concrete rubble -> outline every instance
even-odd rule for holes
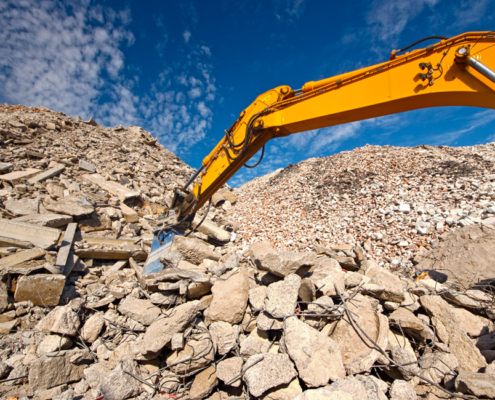
[[[0,396],[22,399],[151,399],[186,398],[192,400],[241,398],[271,400],[315,399],[378,400],[450,398],[451,394],[493,398],[495,383],[495,311],[493,289],[493,228],[490,222],[495,216],[495,145],[475,146],[471,150],[425,147],[410,149],[366,147],[324,159],[312,159],[251,182],[236,191],[222,187],[206,217],[206,225],[186,236],[176,236],[170,249],[159,257],[163,270],[146,276],[142,270],[151,246],[152,234],[170,203],[174,187],[181,187],[194,171],[138,127],[103,128],[94,121],[77,120],[42,107],[0,106],[0,344]],[[462,274],[461,267],[472,250],[471,274]],[[455,256],[456,241],[466,250],[462,256]]]

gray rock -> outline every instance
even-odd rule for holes
[[[79,160],[79,168],[85,171],[87,171],[92,173],[96,173],[96,169],[95,165],[89,162],[83,160]]]
[[[373,344],[369,343],[365,344],[361,339],[361,335],[357,334],[346,315],[337,325],[330,337],[338,343],[341,352],[344,365],[348,374],[352,375],[369,370],[374,363],[381,355],[381,353],[371,348]],[[389,326],[387,318],[383,314],[378,314],[374,311],[369,298],[359,294],[354,297],[355,300],[347,303],[349,310],[353,312],[353,317],[365,332],[383,349],[387,347]]]
[[[256,319],[256,324],[257,328],[264,331],[275,330],[279,330],[283,329],[283,320],[274,318],[266,312],[261,312]]]
[[[480,397],[495,398],[495,375],[479,373],[468,372],[462,371],[457,377],[455,382],[455,386],[456,390],[466,394],[474,395]]]
[[[178,305],[170,317],[162,318],[152,323],[147,330],[139,347],[141,353],[145,355],[158,353],[162,348],[170,342],[174,333],[182,332],[198,312],[202,303],[197,300]]]
[[[59,306],[54,309],[48,314],[37,324],[36,329],[48,333],[57,333],[63,335],[76,336],[80,325],[80,321],[78,316],[69,306]]]
[[[185,260],[193,264],[198,265],[205,259],[208,259],[216,261],[220,260],[220,254],[210,249],[205,243],[200,240],[183,236],[177,235],[174,239],[173,245],[172,245],[170,250],[178,252],[182,255]]]
[[[124,371],[124,370],[133,374],[139,376],[138,364],[130,358],[127,358],[106,376],[103,379],[101,387],[101,392],[105,399],[106,400],[124,400],[139,395],[143,390],[139,382],[133,377]]]
[[[120,313],[146,326],[151,325],[161,314],[161,309],[153,305],[150,300],[146,299],[138,299],[131,296],[128,296],[119,304],[118,309]]]
[[[316,261],[316,253],[305,253],[291,252],[285,251],[287,252],[268,253],[262,254],[259,257],[255,258],[255,263],[258,269],[266,271],[280,277],[285,277],[291,274],[298,272],[301,274],[305,273],[304,269],[309,269]]]
[[[84,377],[83,371],[85,367],[84,365],[75,365],[70,362],[71,359],[77,352],[70,351],[60,356],[50,357],[42,357],[35,360],[31,365],[29,369],[29,377],[28,375],[29,385],[34,389],[48,389],[66,383],[74,382],[78,381]]]
[[[390,388],[389,392],[390,400],[417,400],[417,396],[415,390],[410,384],[405,381],[399,380],[394,380]]]
[[[217,352],[220,355],[225,355],[236,346],[237,332],[237,327],[235,328],[230,324],[226,322],[222,321],[212,323],[209,327],[209,330],[214,344]]]
[[[270,389],[281,385],[290,383],[297,375],[296,371],[287,354],[271,354],[267,353],[258,355],[251,356],[246,362],[243,369],[243,379],[247,384],[249,388],[249,392],[256,397],[260,396]]]
[[[462,370],[476,372],[481,368],[487,366],[484,358],[476,347],[471,341],[460,325],[456,315],[450,311],[448,303],[439,296],[425,295],[420,298],[420,303],[430,316],[434,317],[440,321],[444,328],[448,337],[448,343],[452,353],[460,363],[459,368]]]
[[[89,386],[93,389],[99,390],[102,384],[104,378],[109,375],[113,367],[111,363],[107,361],[101,360],[98,363],[92,364],[84,370],[84,376]]]
[[[488,350],[495,349],[495,330],[488,334],[484,335],[483,335],[476,339],[476,347],[480,350]]]
[[[294,316],[284,320],[284,343],[288,354],[295,364],[299,373],[299,377],[305,382],[308,387],[317,387],[326,385],[331,380],[333,381],[345,377],[346,373],[342,361],[342,357],[338,345],[334,340],[314,329]]]
[[[239,324],[242,320],[247,306],[249,290],[249,284],[246,277],[239,271],[225,280],[218,279],[213,286],[211,290],[213,296],[213,300],[209,307],[205,312],[207,317],[212,321],[223,321],[232,324]]]
[[[44,226],[48,227],[57,228],[64,226],[74,221],[73,220],[72,216],[56,214],[31,214],[16,218],[15,221],[28,223],[33,225]]]
[[[241,379],[241,375],[243,363],[243,357],[233,357],[220,361],[217,365],[216,373],[217,377],[227,385],[235,387],[239,387],[242,383]]]
[[[290,274],[285,277],[283,281],[276,282],[269,285],[267,289],[264,310],[275,318],[283,318],[287,316],[292,315],[295,311],[301,280],[299,276],[295,274]]]
[[[94,210],[94,206],[83,196],[79,196],[71,195],[72,196],[67,196],[57,201],[54,201],[46,197],[43,203],[46,209],[55,213],[70,215],[76,217],[92,214]]]

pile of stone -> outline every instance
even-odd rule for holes
[[[309,159],[249,182],[236,191],[237,201],[227,215],[238,223],[239,248],[246,249],[254,241],[269,240],[277,250],[309,250],[318,245],[329,247],[340,243],[359,244],[382,266],[394,268],[411,268],[414,256],[435,247],[440,236],[461,227],[473,225],[482,226],[495,224],[495,143],[470,147],[422,146],[411,148],[369,146],[339,153],[330,157]]]
[[[376,263],[376,251],[360,240],[342,244],[315,243],[305,251],[279,251],[277,242],[257,241],[247,244],[242,220],[240,230],[232,214],[247,197],[240,200],[228,188],[217,193],[204,223],[184,236],[178,235],[159,259],[162,269],[150,275],[143,269],[150,252],[152,235],[170,201],[173,188],[182,186],[193,170],[161,146],[148,133],[137,127],[102,128],[93,121],[76,120],[44,108],[0,107],[1,158],[0,195],[0,397],[44,400],[207,399],[333,400],[430,399],[462,396],[495,397],[495,306],[491,286],[492,270],[485,265],[491,258],[495,234],[490,224],[462,227],[452,236],[445,236],[436,249],[417,258],[417,276]],[[460,275],[458,270],[468,259],[453,254],[452,247],[464,248],[463,254],[475,261],[469,268],[476,274]],[[445,271],[446,262],[458,269]],[[481,217],[492,218],[486,209]]]

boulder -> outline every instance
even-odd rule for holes
[[[265,286],[258,286],[254,288],[249,290],[249,302],[254,313],[255,312],[260,311],[264,309],[264,304],[266,296],[267,291],[267,287]]]
[[[313,281],[314,286],[325,296],[338,296],[335,287],[342,293],[345,289],[345,274],[336,260],[324,257],[326,258],[319,259],[314,268],[306,276]]]
[[[425,326],[421,320],[417,317],[410,311],[405,308],[401,307],[391,313],[389,317],[389,321],[390,325],[395,327],[400,330],[401,329],[415,338],[420,340],[424,340],[426,335],[425,330]]]
[[[16,286],[15,296],[15,302],[30,301],[37,306],[54,306],[58,305],[66,282],[66,276],[59,274],[38,274],[34,275],[28,275],[20,277]]]
[[[463,308],[451,307],[450,310],[455,314],[458,319],[459,323],[470,337],[478,337],[489,333],[494,330],[494,324],[488,319],[474,314],[470,312]]]
[[[332,390],[345,392],[352,395],[354,399],[362,400],[368,398],[367,392],[365,387],[361,381],[355,377],[349,377],[345,378],[341,378],[332,383],[331,386]]]
[[[339,390],[335,390],[331,387],[322,387],[324,388],[313,389],[309,389],[305,391],[293,399],[296,400],[354,400],[355,398],[350,394]]]
[[[304,253],[285,251],[283,252],[261,254],[259,257],[255,258],[255,263],[258,269],[270,272],[274,275],[281,277],[285,277],[291,274],[294,274],[298,272],[303,275],[316,261],[316,253]]]
[[[70,362],[71,359],[76,352],[70,351],[62,355],[53,357],[42,357],[37,359],[30,365],[28,378],[29,384],[32,389],[48,389],[66,383],[74,382],[78,381],[84,377],[83,369],[87,366],[83,365],[75,365]]]
[[[264,305],[264,310],[275,318],[282,318],[294,314],[297,303],[298,294],[301,282],[301,278],[295,274],[290,274],[285,277],[283,281],[276,282],[269,285],[267,289],[265,302]]]
[[[436,351],[434,352],[425,352],[419,361],[420,369],[419,374],[438,384],[443,381],[445,377],[452,378],[459,366],[459,362],[453,354],[440,351]]]
[[[194,317],[199,311],[201,304],[200,300],[196,300],[177,306],[172,314],[168,317],[159,319],[152,323],[148,328],[139,347],[140,352],[144,355],[156,353],[162,350],[162,348],[170,342],[174,333],[181,332],[186,328]]]
[[[263,395],[268,390],[278,386],[290,383],[297,375],[295,368],[287,354],[273,354],[267,353],[265,354],[260,354],[249,357],[244,366],[243,371],[243,379],[249,387],[250,394],[256,397]]]
[[[221,361],[217,365],[216,374],[219,379],[229,386],[238,387],[241,385],[241,377],[242,367],[244,362],[242,357],[232,357]]]
[[[283,320],[274,318],[269,314],[265,312],[261,312],[256,319],[256,324],[257,328],[264,331],[275,330],[279,330],[283,329]]]
[[[299,373],[299,377],[303,380],[308,387],[317,387],[326,385],[330,380],[334,381],[340,378],[345,377],[346,373],[342,361],[342,357],[337,343],[332,339],[301,321],[297,317],[293,316],[285,319],[284,324],[284,343],[288,354],[295,364]]]
[[[146,326],[151,325],[161,314],[161,309],[153,305],[150,300],[146,299],[138,299],[131,296],[128,296],[119,304],[118,309],[120,313]]]
[[[254,329],[247,338],[242,341],[241,340],[240,355],[247,357],[262,353],[267,353],[271,344],[269,338],[268,333],[262,330],[258,329]]]
[[[37,324],[36,329],[46,333],[54,333],[71,336],[76,336],[80,325],[80,321],[78,316],[69,306],[58,306],[49,313]]]
[[[472,343],[464,329],[461,326],[455,314],[450,310],[447,302],[437,295],[426,295],[420,297],[420,302],[423,307],[432,318],[435,317],[442,325],[448,338],[448,343],[452,353],[456,357],[459,362],[459,369],[466,371],[476,372],[481,368],[486,366],[486,363],[478,348]]]
[[[364,343],[362,339],[363,335],[357,333],[346,315],[343,319],[339,321],[330,337],[336,341],[340,348],[344,365],[348,374],[352,375],[369,370],[374,363],[382,354],[373,348],[373,343]],[[354,319],[367,334],[383,349],[387,348],[389,326],[387,317],[374,311],[370,299],[359,294],[354,297],[355,301],[351,301],[347,303]]]
[[[198,265],[205,259],[208,259],[216,261],[220,259],[221,255],[210,249],[211,248],[202,241],[197,239],[178,235],[174,237],[174,241],[169,251],[181,253],[183,259],[193,264]]]
[[[249,290],[249,284],[246,277],[240,272],[231,275],[227,280],[218,279],[213,286],[211,290],[214,299],[205,313],[211,321],[223,321],[232,324],[239,324],[242,320],[247,306]]]
[[[357,375],[356,377],[364,386],[366,390],[367,394],[368,400],[389,400],[385,394],[388,390],[388,385],[383,381],[377,378],[372,375]]]
[[[139,381],[126,372],[128,372],[138,376],[140,375],[137,363],[130,358],[127,358],[107,375],[103,377],[100,391],[106,400],[124,400],[139,395],[143,390]]]

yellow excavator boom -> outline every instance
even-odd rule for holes
[[[315,82],[308,82],[299,90],[294,90],[287,86],[280,86],[258,96],[254,102],[246,108],[227,131],[225,136],[203,161],[202,166],[183,189],[176,192],[172,206],[179,218],[194,213],[254,155],[272,138],[287,136],[295,133],[418,109],[442,106],[469,106],[495,109],[495,37],[493,32],[468,32],[399,56],[394,50],[389,61],[376,65]],[[197,178],[193,191],[186,189]]]

